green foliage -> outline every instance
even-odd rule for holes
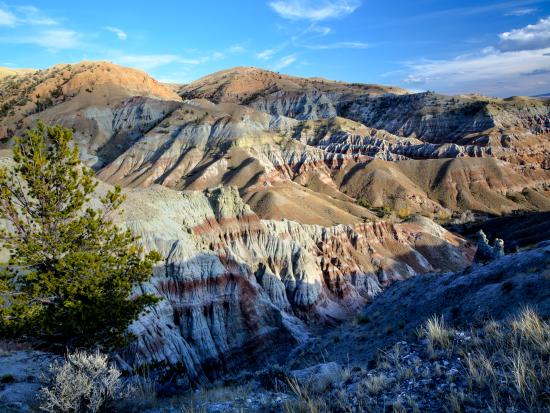
[[[361,197],[356,200],[357,205],[368,209],[373,212],[379,217],[381,218],[389,216],[392,214],[392,210],[390,206],[386,205],[381,206],[383,207],[376,207],[372,206],[366,197]]]
[[[150,278],[153,264],[161,258],[156,251],[145,256],[130,232],[120,230],[107,217],[120,206],[123,200],[120,188],[108,192],[101,200],[102,207],[96,210],[87,205],[98,184],[93,179],[93,171],[80,163],[77,146],[71,146],[72,132],[59,126],[49,127],[39,124],[36,129],[29,130],[23,138],[16,138],[13,156],[16,165],[12,170],[0,169],[0,217],[8,223],[7,229],[0,232],[0,240],[10,253],[10,260],[0,275],[0,333],[7,335],[25,334],[69,346],[100,346],[110,348],[125,343],[127,326],[148,306],[156,302],[156,297],[146,294],[131,294],[136,286]]]

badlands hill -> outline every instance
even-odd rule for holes
[[[143,72],[104,62],[84,62],[28,72],[17,71],[0,77],[0,135],[3,154],[9,154],[15,136],[40,120],[72,128],[83,160],[95,169],[103,189],[118,183],[127,195],[122,214],[112,218],[138,235],[145,249],[159,251],[163,258],[146,288],[164,299],[130,327],[138,340],[125,356],[126,362],[158,367],[176,375],[181,387],[207,383],[229,373],[283,360],[297,346],[305,346],[318,326],[342,323],[389,288],[406,298],[406,292],[393,285],[404,281],[415,287],[415,298],[431,287],[413,279],[437,279],[442,272],[461,272],[473,263],[476,243],[450,232],[437,223],[466,220],[483,216],[550,211],[550,102],[521,98],[504,100],[475,96],[446,96],[433,93],[410,93],[398,88],[299,78],[252,68],[237,68],[213,74],[180,88],[160,83]],[[379,308],[399,313],[402,303],[385,294]]]

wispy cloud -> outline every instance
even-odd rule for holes
[[[12,28],[9,35],[0,38],[0,42],[4,43],[23,44],[29,44],[43,47],[50,50],[75,49],[82,46],[82,35],[73,30],[60,27],[58,20],[46,15],[40,10],[33,6],[20,6],[8,8],[5,4],[0,3],[0,26],[8,26]],[[48,26],[56,26],[51,28],[45,28]]]
[[[41,32],[41,35],[35,38],[32,38],[31,42],[48,48],[55,49],[73,49],[79,47],[81,43],[81,35],[73,30],[63,29],[59,29],[57,30],[49,30]]]
[[[305,32],[308,33],[315,33],[322,36],[326,36],[332,32],[332,30],[330,27],[317,25],[318,24],[312,24],[307,28]]]
[[[497,78],[512,75],[516,75],[543,68],[547,68],[550,63],[550,58],[544,54],[550,51],[550,48],[545,50],[510,52],[501,52],[495,49],[487,50],[480,54],[463,56],[448,60],[435,60],[408,64],[413,69],[413,73],[406,78],[409,83],[426,83],[430,81],[448,79],[452,81],[480,80]]]
[[[15,26],[17,23],[17,17],[12,13],[6,10],[2,9],[0,9],[0,26]]]
[[[57,20],[45,15],[37,8],[33,6],[21,6],[14,8],[9,8],[4,5],[0,4],[0,26],[8,26],[13,27],[19,25],[44,26],[59,24]]]
[[[499,42],[478,51],[444,60],[425,60],[406,63],[406,68],[401,74],[405,73],[404,82],[413,85],[424,85],[432,89],[437,89],[452,92],[477,91],[488,94],[499,95],[524,94],[536,94],[539,89],[550,89],[550,16],[525,27],[504,32],[498,35]]]
[[[518,17],[529,15],[534,13],[538,11],[538,9],[534,8],[518,8],[520,9],[515,9],[507,12],[503,15],[507,16],[511,16]]]
[[[256,57],[261,60],[268,60],[272,58],[277,52],[277,50],[273,49],[266,49],[257,53],[256,52]]]
[[[509,10],[517,8],[519,6],[527,6],[533,4],[542,3],[548,0],[527,0],[519,1],[515,0],[513,1],[506,1],[492,4],[476,6],[460,7],[448,9],[445,9],[428,13],[421,15],[414,16],[411,18],[428,18],[450,16],[448,15],[457,16],[469,16],[490,13],[497,11]]]
[[[46,26],[53,25],[57,25],[59,22],[55,19],[44,14],[37,8],[33,6],[22,6],[17,8],[18,12],[22,15],[19,17],[19,21],[24,24],[35,25],[42,25]]]
[[[31,35],[23,35],[4,37],[0,38],[0,43],[25,44],[29,44],[43,47],[50,50],[75,49],[82,47],[81,38],[82,36],[78,33],[72,30],[64,29],[56,29],[54,30],[43,30]]]
[[[522,73],[522,75],[527,76],[537,76],[546,75],[550,75],[550,69],[536,69],[530,72]]]
[[[345,41],[343,42],[338,42],[322,44],[317,44],[303,45],[303,47],[314,50],[342,49],[365,49],[369,47],[369,44],[362,42],[353,42]]]
[[[268,4],[277,14],[283,18],[291,20],[301,20],[320,21],[328,19],[342,17],[353,13],[362,3],[358,0],[322,0],[318,1],[306,0],[283,0],[279,1],[273,1]]]
[[[534,5],[548,2],[548,0],[510,0],[508,1],[496,2],[492,4],[477,5],[461,7],[447,8],[431,11],[424,13],[416,14],[406,17],[391,19],[384,19],[380,22],[376,22],[370,25],[370,29],[379,28],[377,29],[396,26],[400,26],[404,24],[412,23],[416,24],[420,21],[425,20],[433,20],[445,18],[458,18],[481,15],[491,15],[495,13],[503,14],[521,8],[527,8]]]
[[[201,59],[192,59],[186,58],[173,54],[133,54],[131,55],[120,55],[113,58],[113,61],[119,64],[135,67],[145,70],[149,70],[170,64],[175,63],[189,65],[197,65],[201,63]]]
[[[211,52],[198,58],[199,63],[205,63],[209,61],[217,61],[222,60],[231,55],[240,54],[245,52],[246,48],[241,44],[235,44],[230,46],[225,49]]]
[[[293,55],[289,55],[285,56],[278,60],[276,64],[272,66],[272,70],[277,71],[282,69],[292,64],[297,61],[297,55],[295,54],[291,54]]]
[[[110,26],[105,26],[104,29],[113,33],[117,36],[119,40],[126,40],[127,38],[127,33],[122,30],[122,29]]]
[[[237,54],[242,53],[246,51],[246,47],[244,45],[240,44],[236,44],[227,48],[226,53],[233,54]]]
[[[550,47],[550,16],[537,21],[537,23],[528,25],[523,28],[512,30],[508,32],[501,33],[499,37],[501,41],[499,48],[504,51],[525,50],[532,50]]]
[[[473,90],[495,95],[521,93],[539,87],[550,87],[550,75],[546,72],[550,64],[550,49],[502,52],[492,47],[479,54],[459,57],[453,59],[419,62],[408,64],[410,72],[406,78],[405,83],[417,85],[427,85],[431,88],[436,88],[458,92]],[[535,80],[526,81],[525,73],[530,73]]]

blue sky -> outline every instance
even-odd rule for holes
[[[319,76],[336,80],[397,85],[414,90],[434,90],[445,93],[466,93],[477,92],[494,96],[531,95],[550,92],[550,0],[281,0],[225,0],[133,2],[100,0],[81,2],[55,0],[41,1],[0,1],[0,66],[44,68],[59,63],[70,63],[82,60],[105,60],[145,70],[161,81],[188,82],[215,71],[235,66],[256,66],[299,76]]]

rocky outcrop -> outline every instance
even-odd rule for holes
[[[483,230],[479,230],[477,234],[477,250],[475,258],[478,260],[491,260],[499,258],[504,255],[504,241],[498,237],[494,241],[494,245],[491,246],[488,239]]]
[[[256,362],[262,361],[261,349],[276,339],[280,351],[308,335],[302,321],[344,319],[390,284],[429,271],[459,269],[469,264],[475,251],[473,247],[427,219],[421,218],[404,223],[376,222],[357,225],[342,225],[329,228],[286,221],[261,221],[241,199],[236,188],[220,188],[199,192],[178,192],[160,187],[129,191],[123,214],[116,219],[140,236],[145,248],[158,250],[166,260],[155,271],[155,276],[147,289],[161,296],[163,301],[138,320],[131,329],[139,338],[134,361],[142,363],[180,363],[189,378],[212,377],[231,364],[255,355]]]

